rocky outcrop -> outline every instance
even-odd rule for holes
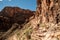
[[[34,28],[31,37],[33,40],[60,40],[60,29],[59,29],[60,28],[60,1],[59,0],[37,0],[37,10],[36,10],[36,17],[35,17],[35,21],[31,23]],[[32,23],[34,23],[32,24]],[[34,25],[33,24],[34,24]]]
[[[28,19],[33,16],[35,11],[32,11],[23,9],[16,7],[5,7],[0,13],[0,30],[3,29],[7,30],[8,29],[10,28],[12,24],[17,23],[21,25],[21,24],[26,23],[30,20]]]
[[[60,9],[59,4],[60,6],[59,1],[60,0],[37,0],[37,8],[36,13],[38,17],[37,16],[38,20],[40,17],[40,22],[43,23],[51,22],[52,23],[56,23],[60,22],[60,21],[57,20],[60,20],[60,19],[56,17],[60,17],[57,15],[60,15]]]

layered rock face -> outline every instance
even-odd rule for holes
[[[59,19],[60,21],[59,16],[60,18],[59,14],[60,16],[60,9],[59,4],[59,0],[37,0],[37,7],[36,14],[38,17],[36,18],[40,19],[40,22],[43,23],[51,22],[52,23],[56,23],[60,22]]]
[[[31,37],[33,40],[60,40],[60,29],[59,28],[60,28],[60,0],[37,0],[36,20],[35,21],[36,23],[35,24],[36,26],[34,27],[34,24],[33,27],[34,27],[34,31],[32,33]],[[36,22],[37,21],[37,22]],[[39,24],[39,25],[38,24]],[[38,25],[38,26],[37,26]]]
[[[3,29],[5,29],[6,30],[10,28],[12,24],[17,23],[21,25],[22,24],[26,22],[27,23],[28,22],[30,17],[33,16],[35,11],[26,10],[16,7],[5,7],[0,13],[0,30]]]

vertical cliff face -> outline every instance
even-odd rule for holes
[[[37,0],[37,10],[36,10],[35,19],[37,20],[35,21],[36,23],[34,23],[33,27],[34,27],[34,31],[32,32],[32,36],[31,37],[33,40],[60,40],[60,29],[59,28],[60,28],[60,23],[59,22],[60,22],[60,0]],[[34,26],[35,25],[35,27]],[[36,21],[37,21],[37,22]],[[55,24],[56,23],[56,24]],[[39,24],[39,25],[38,24]],[[38,25],[38,26],[37,25]],[[57,31],[58,30],[58,31]]]
[[[59,6],[59,2],[58,1],[60,0],[37,0],[37,6],[36,15],[38,19],[39,19],[41,23],[51,22],[54,23],[58,23],[59,22],[59,18],[58,18],[60,14],[59,12],[60,10]]]

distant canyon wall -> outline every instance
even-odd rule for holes
[[[6,31],[8,29],[13,25],[11,24],[17,23],[21,25],[22,24],[26,23],[30,21],[30,17],[32,17],[33,16],[35,11],[28,10],[22,9],[18,7],[5,7],[0,13],[0,31],[2,29],[3,31],[5,27]]]

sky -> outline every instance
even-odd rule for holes
[[[28,9],[34,11],[36,10],[36,0],[0,0],[0,10],[1,10],[6,6],[19,7],[23,9]]]

